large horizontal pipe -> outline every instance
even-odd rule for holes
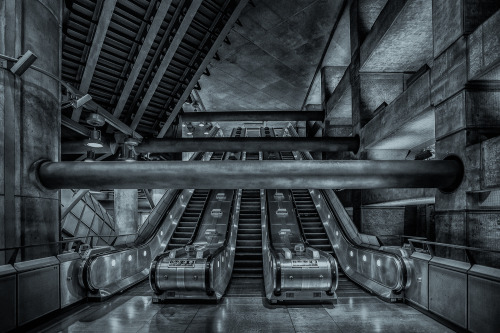
[[[324,121],[325,115],[324,111],[230,111],[226,112],[189,112],[181,115],[181,121],[185,123],[190,122],[211,122],[234,121],[314,121]]]
[[[457,185],[461,182],[463,171],[462,163],[454,160],[434,161],[311,161],[307,160],[287,161],[229,161],[222,161],[111,162],[48,162],[40,163],[37,176],[42,185],[50,189],[77,189],[81,188],[98,189],[140,188],[207,189],[268,189],[279,188],[352,189],[395,188],[450,188]]]
[[[263,137],[253,138],[241,138],[231,137],[229,138],[195,138],[173,139],[152,139],[141,144],[135,148],[138,153],[188,152],[213,151],[230,151],[234,152],[239,151],[255,152],[262,151],[314,151],[327,152],[350,151],[357,152],[359,145],[359,137],[315,138],[294,137],[276,138],[267,138]]]

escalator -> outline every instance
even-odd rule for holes
[[[334,255],[333,249],[327,235],[320,217],[308,190],[302,189],[291,190],[291,191],[297,217],[301,226],[304,237],[308,244],[315,248],[319,249],[332,255]]]
[[[342,271],[342,278],[339,282],[339,290],[345,288],[348,296],[357,295],[364,292],[356,288],[352,281],[372,293],[385,300],[393,302],[403,299],[403,291],[412,283],[410,274],[411,266],[408,262],[408,254],[401,248],[383,247],[375,236],[360,233],[357,229],[333,190],[301,190],[296,197],[297,214],[303,226],[304,234],[309,232],[309,241],[324,246],[326,236]],[[312,156],[307,152],[298,152],[297,159],[312,160]],[[293,126],[287,126],[288,133],[293,137],[299,137]],[[300,211],[304,207],[303,214],[308,207],[310,214],[303,215]],[[293,154],[287,153],[285,158],[292,159]],[[317,221],[321,221],[323,229],[319,228]],[[309,208],[314,207],[315,213]]]
[[[179,221],[174,233],[167,246],[167,250],[173,250],[185,246],[193,236],[197,226],[201,219],[209,196],[209,190],[195,190],[192,195],[190,200],[180,220]]]
[[[192,238],[197,226],[201,219],[211,190],[205,190],[195,189],[189,202],[180,220],[179,221],[174,233],[168,244],[167,250],[173,250],[185,246]],[[222,160],[225,154],[221,152],[214,152],[210,158],[211,161]]]
[[[265,199],[262,203],[265,207],[265,217],[266,225],[263,229],[263,259],[266,297],[271,303],[282,302],[336,302],[337,297],[335,293],[338,281],[338,266],[332,255],[314,246],[308,242],[301,227],[295,200],[291,190],[276,189],[264,191]],[[290,152],[264,152],[264,159],[273,160],[279,159],[286,160],[295,160],[294,154]],[[275,131],[266,127],[261,130],[262,136],[267,137],[275,136]],[[300,206],[305,218],[310,209],[305,206]]]
[[[262,248],[261,211],[260,190],[242,190],[239,224],[238,229],[235,262],[233,272],[233,277],[238,278],[262,278]]]
[[[150,280],[150,285],[154,292],[153,301],[155,303],[177,300],[220,300],[224,294],[230,281],[234,265],[235,253],[231,250],[236,247],[239,218],[239,208],[243,191],[225,190],[195,190],[176,228],[165,252],[157,256],[152,262],[149,276]],[[238,159],[239,154],[218,152],[213,154],[209,160]],[[233,136],[240,134],[241,130],[233,132]]]
[[[136,238],[114,247],[101,247],[91,248],[85,251],[82,256],[82,263],[77,269],[78,284],[85,289],[87,296],[91,299],[103,300],[139,282],[148,276],[151,260],[165,251],[167,244],[171,249],[180,246],[192,237],[196,223],[191,223],[196,214],[188,215],[196,208],[196,202],[203,198],[206,193],[199,191],[195,193],[193,204],[189,203],[194,191],[189,189],[181,190],[171,189],[166,191],[149,216],[139,229]],[[190,160],[204,160],[208,157],[209,153],[198,152],[194,154]],[[211,155],[211,160],[221,160],[224,153],[215,153]],[[189,212],[184,215],[186,209],[189,204]],[[211,136],[217,135],[216,130]]]
[[[325,229],[323,223],[314,203],[309,191],[304,189],[291,190],[291,191],[297,217],[301,227],[304,238],[309,245],[332,255],[337,259]],[[353,297],[365,297],[369,295],[357,285],[348,279],[340,267],[339,266],[338,281],[338,287],[336,291],[338,298]]]

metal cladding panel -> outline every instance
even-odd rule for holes
[[[0,331],[5,332],[15,328],[16,326],[16,308],[17,310],[16,301],[16,278],[15,274],[0,277],[0,302],[1,306],[0,317]]]
[[[469,275],[468,278],[468,329],[472,332],[498,332],[500,325],[500,282]]]
[[[430,264],[429,267],[429,311],[433,312],[442,317],[466,329],[467,323],[467,274],[450,269],[440,267]]]
[[[76,260],[67,261],[60,263],[60,296],[61,308],[63,308],[85,298],[86,294],[84,289],[80,286],[78,276],[79,272],[79,268],[83,261],[80,259],[74,259]]]
[[[59,285],[59,264],[47,267],[41,268],[19,273],[17,277],[18,290],[17,291],[18,305],[17,309],[18,313],[18,325],[22,325],[60,308]]]
[[[429,271],[428,264],[430,257],[426,259],[422,258],[416,258],[412,256],[412,260],[413,264],[411,274],[411,282],[410,286],[405,289],[405,297],[410,301],[422,307],[427,310],[429,309],[429,298],[428,287],[429,283],[428,278],[429,277],[428,272]]]

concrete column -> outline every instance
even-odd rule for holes
[[[7,247],[54,242],[60,239],[60,208],[59,191],[41,191],[29,177],[29,169],[35,161],[42,159],[58,161],[60,154],[60,86],[57,81],[29,68],[20,78],[5,69],[0,69],[0,207],[0,247]],[[60,77],[61,55],[62,0],[53,1],[45,0],[36,1],[26,0],[0,2],[0,53],[17,58],[30,49],[38,58],[34,65]],[[20,253],[16,260],[26,260],[57,254],[57,247],[46,246],[26,249]],[[0,265],[10,258],[10,253],[0,252]],[[4,63],[4,68],[13,65]]]
[[[435,208],[435,227],[436,241],[486,248],[499,249],[498,240],[498,223],[500,202],[489,197],[489,190],[497,188],[497,186],[489,187],[484,180],[491,174],[484,170],[489,170],[490,159],[484,159],[486,148],[494,139],[486,140],[500,131],[500,88],[497,83],[499,78],[498,71],[489,71],[488,65],[483,67],[485,54],[490,54],[488,62],[499,62],[499,47],[496,29],[500,23],[500,3],[491,1],[433,1],[434,62],[431,75],[431,100],[435,107],[436,157],[441,158],[449,154],[457,154],[465,164],[465,178],[460,187],[452,194],[437,192]],[[441,250],[439,254],[453,258],[464,259],[463,252]],[[490,264],[500,259],[479,254],[476,259],[480,259],[482,264]],[[485,21],[496,10],[495,15]],[[486,199],[491,204],[484,205]],[[494,169],[498,170],[498,164]]]
[[[139,227],[138,222],[138,189],[114,189],[114,198],[115,230],[116,234],[120,235],[136,233]]]

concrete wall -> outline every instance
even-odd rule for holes
[[[58,161],[60,154],[60,87],[57,81],[41,73],[28,69],[20,78],[5,70],[0,70],[0,134],[2,138],[0,165],[2,182],[0,186],[0,247],[9,247],[58,241],[60,232],[59,217],[59,193],[41,190],[29,176],[29,171],[35,161],[42,159]],[[34,64],[59,78],[60,73],[62,1],[51,1],[47,0],[35,1],[26,0],[22,1],[1,1],[0,6],[0,53],[17,58],[30,49],[38,58]],[[18,259],[31,259],[56,254],[57,248],[48,246],[28,249],[20,253]],[[1,255],[0,264],[5,262],[5,257]],[[10,253],[6,253],[6,257],[10,258]]]
[[[339,124],[361,137],[361,150],[355,157],[339,154],[324,156],[330,159],[412,159],[425,148],[435,152],[435,158],[441,159],[450,154],[458,155],[465,164],[465,179],[455,193],[447,194],[433,190],[388,189],[364,191],[343,191],[344,202],[353,207],[354,220],[363,232],[377,235],[411,233],[441,242],[495,249],[500,249],[500,200],[496,200],[500,182],[499,162],[500,142],[497,136],[500,131],[500,44],[497,31],[500,24],[500,2],[491,0],[425,1],[400,1],[394,0],[369,2],[362,0],[352,0],[349,5],[351,61],[341,80],[322,80],[327,83],[324,105],[331,124],[325,127],[327,135],[332,135]],[[463,259],[464,252],[438,249],[439,255]],[[500,259],[486,255],[476,255],[485,264],[500,265]]]

